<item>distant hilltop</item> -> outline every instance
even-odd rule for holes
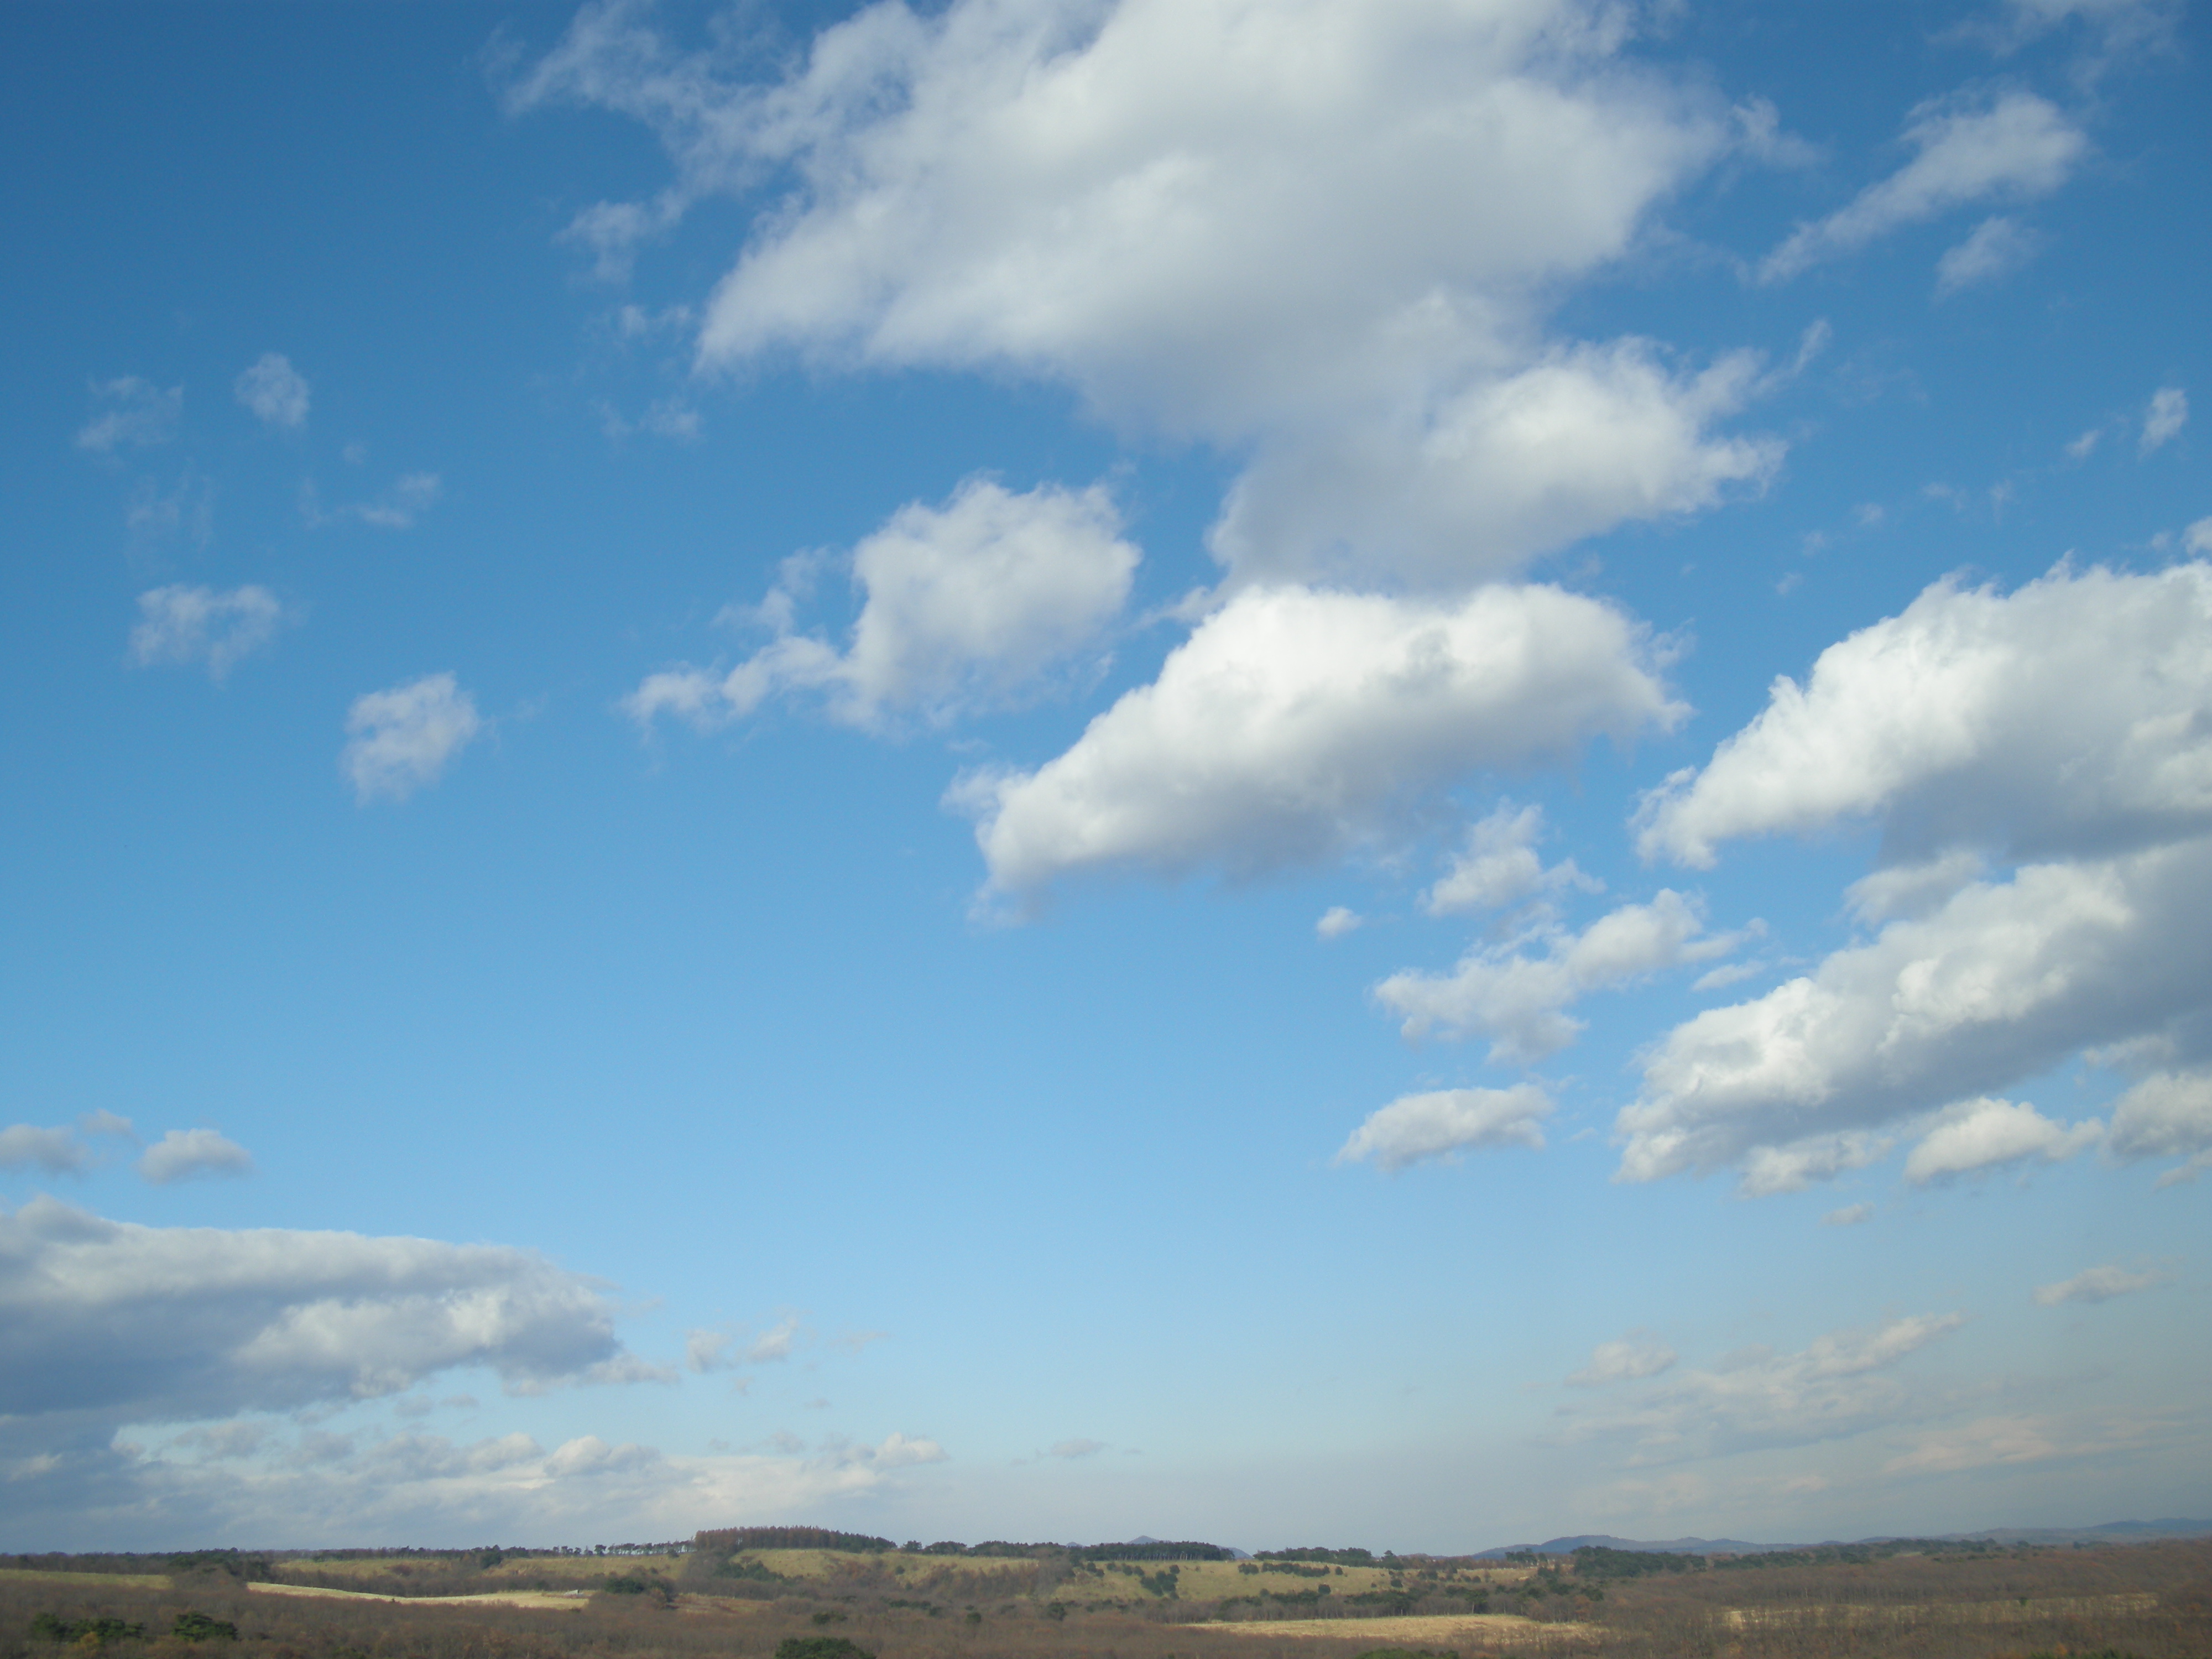
[[[1500,1559],[1520,1554],[1568,1556],[1578,1548],[1593,1547],[1650,1553],[1718,1555],[1759,1554],[1796,1550],[1894,1543],[1906,1538],[1924,1538],[1928,1542],[2053,1545],[2132,1542],[2212,1536],[2212,1520],[2171,1518],[2148,1522],[2129,1521],[2074,1528],[1997,1528],[1978,1532],[1936,1534],[1886,1534],[1851,1540],[1826,1540],[1817,1542],[1762,1543],[1737,1540],[1686,1537],[1660,1540],[1640,1540],[1605,1534],[1584,1534],[1555,1538],[1542,1543],[1502,1547],[1479,1552],[1472,1559]]]

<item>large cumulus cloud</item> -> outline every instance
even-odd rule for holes
[[[2148,574],[2063,568],[2010,594],[1939,582],[1907,609],[1824,652],[1805,687],[1779,680],[1766,708],[1698,771],[1673,779],[1644,805],[1644,849],[1701,866],[1729,838],[1864,823],[1880,832],[1880,867],[1854,890],[1859,913],[1880,929],[1759,999],[1699,1014],[1654,1046],[1638,1100],[1619,1115],[1623,1175],[1632,1180],[1735,1164],[1758,1188],[1791,1186],[1879,1157],[1892,1130],[1941,1137],[1917,1157],[1921,1172],[1958,1168],[1959,1108],[2094,1048],[2127,1065],[2164,1069],[2125,1100],[2110,1146],[2118,1157],[2197,1156],[2209,1145],[2192,1083],[2212,1047],[2212,567],[2193,562]],[[2005,1118],[2027,1151],[2078,1144],[2078,1134]]]

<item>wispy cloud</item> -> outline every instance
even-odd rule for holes
[[[91,386],[93,398],[106,407],[77,432],[75,441],[79,448],[104,454],[122,446],[147,447],[167,443],[173,438],[181,408],[182,386],[164,390],[139,377],[128,375]]]
[[[1874,1427],[1924,1419],[1943,1409],[1943,1401],[1901,1381],[1895,1373],[1907,1358],[1953,1334],[1965,1321],[1952,1315],[1897,1317],[1872,1330],[1832,1331],[1794,1353],[1749,1349],[1705,1369],[1667,1371],[1631,1391],[1627,1401],[1563,1407],[1570,1439],[1620,1436],[1633,1442],[1635,1462],[1665,1462],[1765,1447],[1800,1445],[1848,1437]]]
[[[321,504],[319,493],[312,481],[302,483],[300,497],[301,517],[312,527],[350,521],[385,529],[404,530],[412,527],[419,515],[437,501],[443,492],[441,476],[426,471],[404,475],[370,501],[348,503],[325,509]]]
[[[2052,1307],[2069,1303],[2098,1304],[2166,1283],[2167,1275],[2154,1270],[2130,1270],[2108,1264],[2086,1269],[2068,1279],[2037,1287],[2032,1293],[2033,1300],[2039,1306]]]
[[[285,608],[269,589],[252,584],[222,592],[207,587],[179,584],[149,590],[137,597],[141,619],[130,635],[131,659],[138,665],[204,664],[210,678],[220,682],[240,659],[268,644],[285,619]]]
[[[2160,448],[2179,435],[2188,420],[2189,406],[2185,392],[2179,387],[2164,387],[2154,392],[2143,416],[2138,451],[2146,455]]]
[[[1954,99],[1922,105],[1909,118],[1904,137],[1918,153],[1898,172],[1864,190],[1844,208],[1821,220],[1798,227],[1758,268],[1760,281],[1771,283],[1794,276],[1818,262],[1854,251],[1908,224],[1927,221],[1957,207],[1996,196],[2031,197],[2047,193],[2063,184],[2087,149],[2087,137],[2058,107],[2030,93],[2014,90],[1987,103]],[[1986,248],[1961,259],[1984,262],[1994,250]]]
[[[1616,1340],[1601,1344],[1593,1352],[1589,1365],[1567,1376],[1568,1384],[1582,1387],[1595,1387],[1613,1382],[1640,1380],[1657,1376],[1673,1368],[1680,1356],[1652,1332],[1638,1330]]]

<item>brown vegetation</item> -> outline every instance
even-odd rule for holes
[[[809,1575],[726,1576],[774,1556],[703,1551],[676,1559],[564,1558],[562,1571],[531,1558],[354,1561],[203,1557],[161,1580],[146,1557],[100,1564],[137,1570],[135,1578],[69,1570],[78,1561],[47,1559],[0,1573],[0,1659],[769,1659],[785,1642],[841,1638],[877,1659],[1345,1659],[1380,1648],[1593,1659],[2009,1659],[2063,1655],[2197,1659],[2212,1654],[2212,1542],[2080,1549],[1936,1550],[1846,1559],[1835,1553],[1754,1567],[1721,1561],[1683,1571],[1632,1576],[1617,1563],[1557,1564],[1505,1583],[1496,1564],[1405,1559],[1389,1567],[1402,1601],[1443,1601],[1445,1588],[1480,1586],[1493,1604],[1486,1618],[1449,1604],[1431,1613],[1315,1618],[1310,1610],[1155,1593],[1138,1586],[1165,1571],[1151,1561],[1116,1572],[1112,1563],[888,1553],[824,1553]],[[384,1577],[414,1592],[403,1601],[271,1594],[248,1589],[247,1572],[340,1577],[356,1589],[365,1577]],[[536,1577],[565,1596],[558,1607],[501,1605]],[[1066,1593],[1095,1573],[1122,1595],[1104,1601]],[[1299,1584],[1295,1577],[1237,1574],[1232,1565],[1223,1583]],[[433,1602],[459,1581],[494,1595]],[[230,1626],[237,1638],[175,1634]]]

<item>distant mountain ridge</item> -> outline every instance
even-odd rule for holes
[[[1542,1543],[1501,1547],[1478,1553],[1474,1559],[1498,1559],[1515,1553],[1565,1555],[1580,1547],[1593,1547],[1652,1553],[1744,1554],[1798,1547],[1802,1546],[1753,1543],[1738,1540],[1687,1537],[1662,1540],[1639,1540],[1607,1534],[1583,1534],[1556,1538]]]
[[[1656,1553],[1754,1554],[1788,1550],[1835,1547],[1845,1543],[1879,1544],[1905,1537],[1925,1536],[1932,1541],[2046,1544],[2112,1543],[2212,1536],[2212,1519],[2168,1519],[2152,1521],[2124,1521],[2088,1527],[2047,1528],[2000,1528],[1970,1533],[1880,1535],[1852,1540],[1827,1540],[1818,1543],[1755,1543],[1739,1540],[1688,1537],[1662,1540],[1640,1540],[1605,1534],[1566,1535],[1541,1543],[1501,1547],[1480,1552],[1474,1559],[1500,1559],[1516,1553],[1566,1556],[1578,1547],[1593,1547]]]

